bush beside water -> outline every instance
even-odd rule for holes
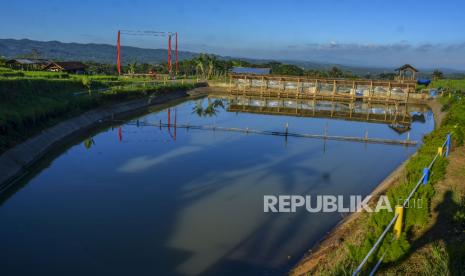
[[[443,121],[441,126],[423,138],[423,144],[418,150],[416,155],[409,160],[406,166],[406,180],[403,184],[392,187],[387,191],[387,195],[392,206],[398,205],[399,199],[406,199],[411,191],[422,176],[423,168],[427,167],[433,159],[437,152],[439,147],[443,144],[448,133],[452,133],[452,147],[463,145],[465,124],[465,100],[457,94],[450,98],[442,97],[443,104],[448,107],[448,113]],[[395,239],[392,230],[387,234],[377,252],[371,256],[368,263],[364,266],[367,270],[372,268],[382,255],[387,252],[383,262],[390,262],[398,260],[406,254],[410,248],[410,239],[413,232],[426,226],[430,216],[430,202],[435,193],[434,188],[434,184],[444,177],[447,164],[447,158],[438,158],[434,164],[431,171],[429,181],[426,186],[421,185],[412,198],[416,200],[420,200],[423,204],[423,208],[408,208],[404,209],[404,216],[403,233],[399,239]],[[384,212],[374,213],[370,215],[365,231],[365,236],[361,245],[350,244],[346,244],[349,251],[349,256],[344,265],[344,271],[348,270],[352,271],[361,261],[366,255],[383,231],[393,217],[393,213],[385,211]],[[334,269],[333,273],[338,274],[341,270],[341,264]]]

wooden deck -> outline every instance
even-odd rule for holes
[[[425,102],[427,98],[426,94],[416,93],[416,81],[410,80],[394,81],[356,79],[328,79],[299,77],[264,75],[241,74],[230,74],[229,93],[236,96],[252,96],[303,99],[351,101],[361,100],[374,103],[381,103],[404,104],[410,102]]]
[[[231,112],[239,112],[263,114],[276,115],[283,115],[304,117],[327,118],[340,119],[354,121],[361,121],[375,123],[381,123],[399,125],[409,128],[413,120],[410,112],[415,111],[424,111],[422,106],[417,106],[378,104],[367,102],[343,102],[319,100],[307,100],[287,98],[260,98],[256,97],[232,96],[227,110]]]

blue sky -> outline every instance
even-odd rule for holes
[[[45,41],[56,40],[67,42],[100,43],[115,44],[117,29],[173,31],[180,32],[180,50],[200,51],[240,57],[301,60],[331,62],[356,65],[385,66],[394,66],[405,63],[411,63],[420,67],[445,67],[465,70],[465,3],[461,1],[356,1],[342,0],[314,1],[251,1],[177,1],[173,0],[159,1],[147,1],[137,0],[127,1],[85,0],[79,1],[37,0],[25,1],[1,1],[0,38],[27,38]],[[123,37],[122,44],[147,48],[162,48],[166,45],[164,38],[142,37]]]

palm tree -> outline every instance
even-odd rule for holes
[[[197,101],[192,113],[196,114],[200,117],[209,117],[216,116],[220,108],[224,110],[224,105],[223,101],[218,99],[212,102],[210,98],[208,98],[207,101],[207,107],[203,108],[203,100],[201,100]]]
[[[130,64],[129,65],[128,73],[131,74],[135,74],[137,66],[137,62],[134,62]]]
[[[194,60],[196,67],[197,75],[200,75],[201,78],[205,78],[205,68],[208,61],[208,55],[202,53]]]
[[[208,60],[208,70],[207,79],[211,79],[212,75],[214,71],[214,62],[210,57]]]
[[[204,76],[205,72],[204,73],[204,68],[203,61],[201,59],[197,59],[196,62],[196,74],[201,76],[202,77]]]
[[[192,114],[193,113],[197,114],[200,118],[201,117],[203,116],[203,109],[202,100],[198,100],[195,105],[193,109],[193,110]]]

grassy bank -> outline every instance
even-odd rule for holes
[[[465,91],[465,80],[457,79],[441,79],[439,80],[435,80],[429,85],[432,87],[446,89],[454,91],[461,90],[461,91]]]
[[[307,261],[295,270],[300,272],[310,270],[310,274],[327,275],[350,275],[365,256],[393,217],[393,213],[385,211],[377,213],[363,213],[348,224],[344,233],[324,252],[319,252],[315,255],[308,257]],[[463,146],[465,123],[465,101],[461,95],[455,94],[451,97],[445,97],[441,99],[444,111],[448,112],[440,127],[424,137],[422,145],[415,156],[408,160],[402,175],[396,183],[389,187],[386,193],[393,207],[406,198],[422,175],[423,168],[427,167],[436,154],[438,149],[443,143],[447,133],[452,133],[452,149],[459,149]],[[386,252],[383,267],[395,265],[400,262],[415,250],[414,242],[431,222],[431,203],[437,194],[436,185],[444,179],[448,162],[447,158],[439,158],[433,167],[429,183],[425,186],[421,186],[412,198],[423,203],[423,208],[407,208],[405,212],[403,233],[399,239],[394,239],[391,230],[365,266],[365,273],[371,270],[380,257]],[[448,263],[450,271],[455,271],[454,263]],[[450,217],[462,216],[451,212]],[[461,252],[465,251],[462,245]]]
[[[405,171],[405,179],[402,183],[391,188],[386,192],[392,205],[398,204],[399,199],[403,200],[407,198],[409,193],[414,187],[422,175],[423,168],[427,167],[436,154],[438,149],[443,143],[447,134],[451,132],[453,139],[453,147],[462,146],[464,137],[463,129],[465,128],[465,101],[459,97],[443,98],[444,105],[448,110],[448,114],[440,127],[424,137],[423,141],[424,143],[415,155],[408,161]],[[432,199],[435,194],[435,184],[444,177],[448,160],[444,158],[439,158],[433,166],[431,176],[428,185],[420,187],[413,197],[414,200],[424,203],[424,208],[408,208],[405,212],[404,227],[402,235],[399,239],[395,239],[392,232],[387,235],[378,251],[370,261],[366,268],[372,268],[374,263],[386,252],[384,261],[388,263],[397,261],[411,250],[411,242],[417,233],[426,226],[429,221],[431,212],[430,208]],[[391,219],[394,214],[387,212],[374,213],[370,216],[366,230],[366,235],[361,243],[348,244],[349,252],[348,265],[352,270],[365,256],[371,248],[376,240],[383,231]]]
[[[127,78],[120,80],[114,76],[85,76],[46,72],[21,72],[23,76],[13,75],[0,77],[0,153],[29,137],[44,128],[64,119],[74,116],[92,108],[102,105],[116,102],[146,97],[153,97],[160,93],[178,90],[188,90],[193,88],[195,84],[168,83],[164,84],[155,82],[145,83]],[[10,73],[15,71],[9,70]]]
[[[431,216],[427,225],[422,229],[416,233],[411,243],[411,250],[403,257],[397,261],[386,265],[380,270],[380,275],[463,275],[465,272],[465,240],[465,184],[463,180],[465,177],[465,146],[456,148],[449,156],[446,173],[443,179],[436,183],[435,188],[435,194],[431,201]]]

